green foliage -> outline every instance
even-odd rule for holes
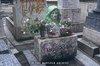
[[[39,29],[37,25],[39,24],[34,20],[32,19],[31,18],[27,24],[28,26],[28,31],[34,36],[35,33],[38,32]]]

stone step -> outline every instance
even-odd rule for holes
[[[46,64],[45,62],[44,64],[40,64],[40,62],[37,61],[37,59],[35,58],[35,56],[34,56],[34,50],[31,50],[31,51],[30,50],[25,50],[25,51],[23,51],[24,55],[25,55],[30,65],[30,66],[84,66],[84,64],[81,63],[77,58],[74,58],[74,59],[68,62],[67,62],[65,64]],[[53,63],[53,62],[52,63]],[[45,64],[46,64],[46,65]]]
[[[26,50],[22,52],[24,53],[24,54],[27,59],[30,66],[47,66],[44,64],[40,64],[42,63],[38,62],[33,53],[32,54],[30,50]]]
[[[99,54],[99,47],[92,43],[85,40],[81,38],[79,38],[77,42],[78,44],[78,48],[80,49],[91,56],[94,57],[94,55]]]
[[[98,54],[94,56],[95,59],[100,62],[100,54]]]
[[[95,61],[80,51],[78,49],[76,59],[82,63],[85,65],[83,66],[100,66],[100,64]]]

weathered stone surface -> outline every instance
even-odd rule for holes
[[[86,53],[93,57],[94,55],[99,54],[99,47],[98,47],[94,44],[90,42],[83,39],[79,38],[77,44],[78,42],[78,47]]]
[[[2,27],[0,27],[0,38],[2,38],[7,37],[5,35],[4,28]]]
[[[33,52],[29,50],[27,50],[23,51],[23,52],[27,59],[30,65],[31,66],[47,66],[44,64],[42,64],[38,61],[37,60],[34,55],[34,50]]]
[[[79,0],[58,0],[58,7],[61,8],[74,9],[76,9],[80,7]]]
[[[23,66],[30,66],[23,52],[22,51],[13,55],[15,55],[15,56],[21,64]],[[32,58],[31,57],[31,59],[32,59]]]
[[[75,58],[77,47],[77,37],[74,35],[66,37],[52,38],[40,39],[36,37],[35,36],[35,41],[34,46],[35,54],[36,58],[40,61],[52,61],[50,62],[56,61],[54,62],[59,61],[67,61],[73,58],[74,56]]]
[[[75,36],[76,34],[78,38],[82,38],[83,34],[83,32],[79,32],[81,33],[75,33]]]
[[[100,46],[100,32],[99,32],[95,30],[84,27],[83,36],[83,38],[85,38],[93,42],[97,45]]]
[[[34,37],[29,33],[24,34],[21,32],[21,28],[19,27],[15,24],[14,25],[14,21],[9,20],[11,19],[6,18],[7,23],[6,23],[8,28],[16,40],[21,41],[21,40],[32,39]]]
[[[8,25],[7,25],[9,27],[9,29],[12,33],[16,40],[27,40],[27,39],[32,39],[33,38],[33,35],[31,35],[30,31],[28,31],[30,29],[28,28],[29,26],[26,26],[25,20],[26,20],[26,18],[32,18],[30,19],[32,23],[33,19],[35,19],[35,18],[39,18],[39,21],[40,19],[44,19],[44,11],[45,9],[42,12],[41,14],[36,13],[36,11],[34,13],[32,12],[32,14],[30,14],[30,8],[31,7],[29,1],[26,2],[26,3],[24,3],[24,7],[23,6],[20,0],[17,0],[14,2],[14,7],[13,7],[13,18],[12,19],[13,19],[13,24],[10,21],[7,23]],[[25,13],[27,14],[23,15],[23,11],[24,9],[23,9],[25,7],[26,9],[25,9]],[[26,6],[25,4],[27,4]],[[26,22],[28,22],[27,20]],[[33,10],[34,11],[34,9]],[[22,8],[23,7],[23,8]],[[26,7],[27,7],[27,8]],[[32,9],[32,8],[31,8]],[[32,11],[32,10],[31,10]],[[32,19],[32,20],[31,19]],[[10,23],[10,24],[9,24]]]
[[[2,16],[1,17],[2,12],[0,12],[0,38],[6,37],[5,36],[5,35],[3,23]]]
[[[10,50],[12,54],[15,54],[19,52],[16,48],[13,47],[13,49],[11,48]]]
[[[58,0],[58,8],[60,9],[61,13],[61,18],[62,20],[66,20],[67,18],[71,18],[73,22],[80,22],[80,17],[81,11],[80,7],[79,0]]]
[[[21,65],[18,61],[14,55],[10,54],[0,54],[0,66],[21,66]]]
[[[95,55],[100,53],[100,0],[97,0],[97,7],[93,12],[89,13],[87,17],[86,16],[86,21],[85,26],[83,32],[83,39],[80,41],[79,39],[78,42],[79,44],[78,45],[80,49],[84,51],[91,56],[94,56],[95,58]],[[85,41],[83,41],[84,38]],[[99,58],[97,55],[96,58],[98,57]],[[93,45],[93,46],[92,47],[92,45]]]
[[[100,54],[97,54],[97,56],[96,54],[94,58],[98,61],[100,62]]]
[[[88,16],[88,13],[91,12],[96,9],[96,7],[97,3],[95,2],[88,2],[90,3],[86,2],[80,2],[81,12],[81,19],[80,19],[82,23],[83,21],[83,24],[86,20],[86,16]]]
[[[64,19],[71,18],[73,22],[80,22],[80,16],[81,12],[79,8],[77,9],[60,9],[61,13],[61,15],[62,21]]]
[[[3,22],[1,17],[0,20],[0,27],[3,27]]]
[[[100,0],[97,0],[97,7],[95,11],[98,12],[100,12]]]
[[[77,54],[76,59],[80,61],[80,62],[84,64],[84,66],[100,66],[100,64],[99,64],[89,57],[80,51],[77,51]]]
[[[9,52],[8,47],[6,43],[3,39],[0,39],[0,54],[10,53]]]
[[[97,14],[99,13],[92,14],[94,13],[89,13],[88,17],[86,18],[85,27],[90,28],[88,29],[92,29],[100,32],[100,15]]]
[[[83,28],[84,24],[82,23],[77,22],[73,22],[72,24],[71,31],[74,33],[82,32],[83,30]]]

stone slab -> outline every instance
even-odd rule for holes
[[[37,37],[35,37],[34,42],[35,40],[34,45],[35,55],[39,62],[40,61],[44,61],[42,62],[46,61],[44,62],[49,61],[47,62],[53,61],[51,62],[56,61],[54,62],[59,61],[68,61],[74,57],[75,57],[77,48],[77,36],[75,35],[71,35],[73,36],[64,37],[52,38],[40,39]]]
[[[16,41],[12,34],[11,33],[8,29],[6,25],[5,24],[4,28],[6,36],[10,43],[9,42],[9,47],[10,45],[13,49],[14,47],[19,51],[20,51],[28,49],[33,49],[34,47],[34,40],[33,39],[24,41]]]
[[[99,47],[98,47],[94,44],[81,38],[79,38],[77,42],[78,44],[78,48],[79,48],[86,53],[93,57],[95,56],[93,55],[99,54]]]
[[[92,59],[87,56],[80,51],[78,49],[76,59],[80,61],[80,62],[84,64],[84,66],[100,66],[100,64],[99,64]]]
[[[21,65],[14,55],[12,54],[0,54],[0,66],[21,66]]]
[[[3,39],[0,39],[0,52],[1,52],[5,51],[5,53],[7,49],[8,51],[8,47],[6,43]]]
[[[100,54],[97,54],[97,56],[96,54],[94,58],[98,61],[100,62]]]
[[[55,64],[51,63],[53,64],[48,63],[40,64],[40,62],[38,62],[38,61],[34,55],[34,49],[32,50],[27,50],[23,51],[23,52],[27,59],[30,64],[30,66],[63,66],[62,65],[66,66],[64,65],[69,66],[84,66],[84,64],[83,64],[78,60],[76,58],[68,62],[65,62],[68,64]],[[46,64],[47,65],[45,65],[45,64]]]
[[[34,43],[28,44],[29,43],[25,44],[23,43],[24,44],[20,45],[22,43],[18,43],[20,44],[14,47],[16,47],[18,51],[27,50],[29,50],[30,48],[30,50],[34,48]]]
[[[95,43],[96,45],[100,46],[100,32],[96,31],[97,30],[90,29],[86,27],[84,27],[83,34],[83,38],[85,38]]]

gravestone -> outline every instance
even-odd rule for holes
[[[73,23],[74,24],[76,24],[72,27],[75,29],[72,29],[72,32],[82,32],[83,28],[83,23],[80,22],[81,9],[80,6],[79,0],[58,0],[58,8],[60,9],[61,13],[61,19],[62,21],[65,20],[67,21],[67,18],[71,18],[71,19]],[[79,28],[80,28],[80,29],[79,30]]]
[[[92,56],[93,57],[97,54],[99,54],[100,52],[99,48],[100,50],[100,0],[97,0],[97,8],[92,12],[88,13],[88,17],[87,15],[86,20],[83,32],[83,38],[80,40],[78,40],[78,44],[79,48],[86,52],[88,54]],[[85,48],[87,49],[84,49]]]
[[[83,33],[83,38],[86,38],[95,43],[99,46],[100,46],[100,1],[98,0],[97,1],[97,8],[91,13],[89,13],[86,19],[85,25]]]
[[[34,8],[35,7],[35,5],[34,7],[33,6],[34,4],[35,2],[34,3],[29,1],[34,1],[32,0],[15,0],[14,3],[13,11],[13,15],[12,18],[11,16],[9,20],[7,17],[7,25],[9,29],[15,38],[16,40],[20,40],[31,39],[33,38],[33,36],[30,32],[28,28],[30,26],[26,26],[29,25],[26,23],[31,22],[33,22],[31,21],[37,18],[40,20],[43,19],[44,13],[44,12],[43,10],[40,14],[36,13],[36,11],[31,12],[32,10],[29,9],[33,9],[31,8],[33,7],[34,10],[35,9],[36,9],[38,8]],[[43,6],[45,7],[45,5]],[[45,10],[45,8],[43,9]]]
[[[79,0],[58,0],[58,7],[61,11],[61,18],[64,19],[70,18],[74,21],[72,22],[81,22],[79,21],[80,17],[80,11],[81,13],[80,7]]]
[[[41,61],[44,62],[62,62],[66,61],[64,62],[71,60],[76,56],[77,48],[77,36],[75,35],[71,35],[73,36],[63,37],[51,38],[41,39],[36,36],[35,37],[34,47],[35,53],[34,53],[36,58],[37,58],[40,63]]]

